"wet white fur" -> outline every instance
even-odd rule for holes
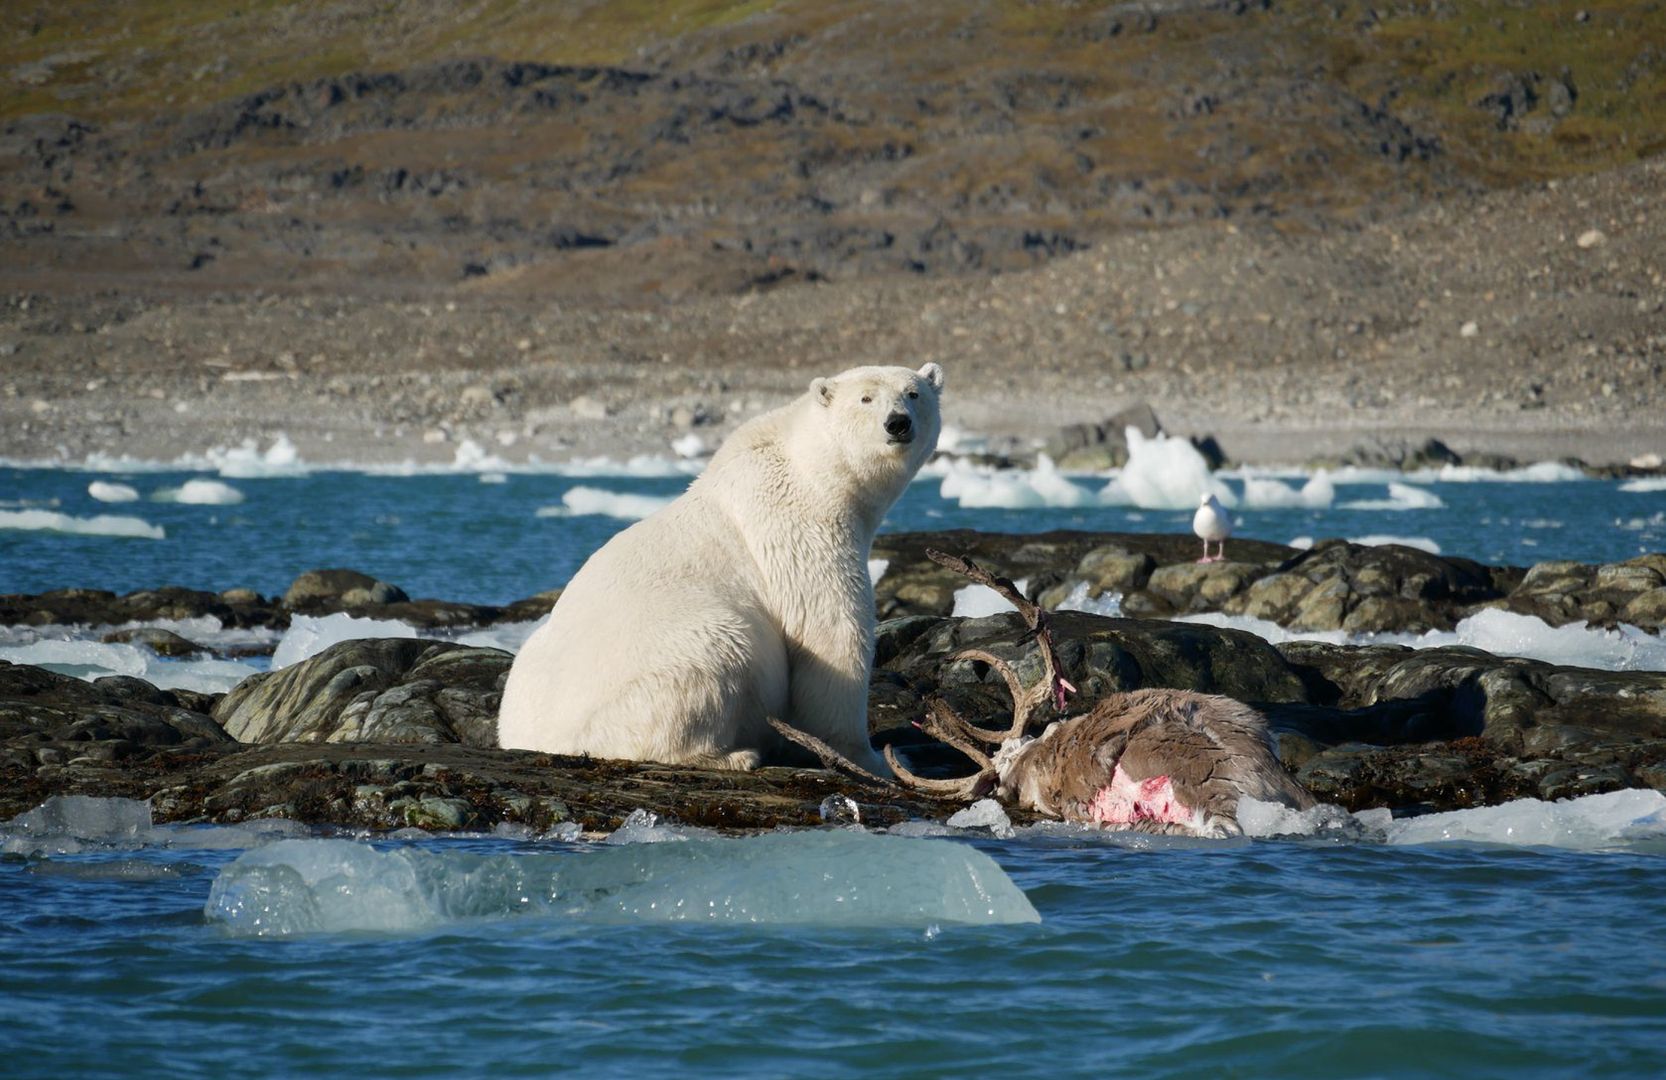
[[[875,629],[874,598],[866,564],[879,522],[936,445],[942,368],[928,363],[916,372],[902,367],[860,367],[813,383],[806,394],[737,428],[686,492],[666,507],[618,534],[592,556],[569,583],[547,622],[527,641],[510,670],[499,717],[500,745],[555,753],[751,769],[782,745],[765,720],[771,715],[816,736],[878,774],[891,774],[867,739],[867,698]],[[905,445],[888,439],[884,423],[894,411],[911,415],[916,437]]]

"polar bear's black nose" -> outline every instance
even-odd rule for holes
[[[888,416],[885,425],[885,429],[891,440],[903,442],[911,441],[913,435],[911,418],[907,413],[895,412]]]

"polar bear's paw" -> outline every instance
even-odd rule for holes
[[[726,753],[710,753],[693,756],[683,763],[691,767],[731,771],[753,771],[762,764],[762,755],[756,750],[737,750]]]

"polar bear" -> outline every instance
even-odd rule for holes
[[[875,633],[874,595],[866,561],[880,520],[934,449],[940,432],[941,367],[929,362],[916,371],[901,367],[860,367],[812,382],[806,394],[737,428],[683,495],[656,513],[615,535],[579,569],[545,623],[528,640],[511,667],[500,709],[499,742],[506,748],[747,770],[781,754],[787,744],[766,723],[771,716],[809,733],[879,775],[892,775],[867,738],[867,700]]]

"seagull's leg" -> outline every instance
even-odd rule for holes
[[[1209,555],[1209,542],[1207,537],[1202,538],[1203,550],[1202,557],[1197,561],[1201,564],[1210,562]]]

